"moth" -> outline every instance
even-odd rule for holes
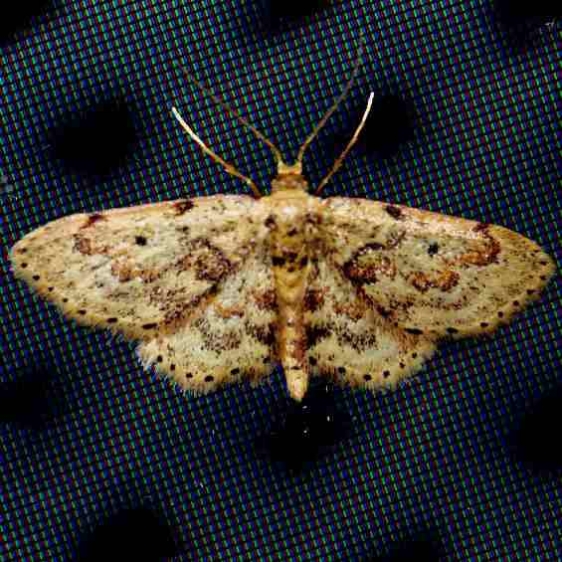
[[[341,164],[359,136],[372,105],[372,91],[359,126],[328,174],[312,193],[301,169],[305,151],[350,89],[357,66],[343,91],[303,144],[294,163],[286,164],[278,148],[238,113],[196,81],[197,85],[271,148],[278,164],[269,195],[263,195],[254,182],[209,148],[184,121],[175,107],[171,110],[187,133],[210,157],[249,186],[253,195],[220,195],[162,202],[63,217],[31,232],[14,245],[10,254],[14,273],[71,319],[90,327],[108,329],[138,343],[138,354],[145,367],[152,367],[194,393],[204,393],[244,379],[256,384],[267,379],[279,362],[283,366],[289,395],[298,402],[305,395],[311,375],[325,376],[340,384],[371,389],[392,388],[416,371],[432,355],[440,339],[490,334],[538,296],[554,272],[554,262],[535,242],[505,228],[378,201],[340,197],[319,198],[322,189]]]

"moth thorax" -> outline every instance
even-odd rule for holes
[[[272,181],[271,185],[272,189],[272,193],[283,191],[308,191],[308,183],[302,175],[293,173],[279,173]]]

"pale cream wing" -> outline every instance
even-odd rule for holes
[[[10,255],[15,274],[24,280],[43,297],[54,303],[68,316],[86,325],[109,328],[133,339],[150,339],[160,331],[173,329],[176,324],[212,299],[220,283],[238,272],[249,255],[250,248],[260,236],[264,235],[259,201],[243,196],[214,196],[187,200],[180,200],[113,210],[90,214],[77,214],[54,221],[28,234],[13,247]]]
[[[432,337],[446,335],[459,337],[492,331],[538,295],[554,272],[554,262],[534,241],[504,228],[420,210],[361,199],[331,198],[323,201],[323,220],[319,228],[325,256],[350,281],[381,317],[412,334],[426,334]]]
[[[321,247],[317,245],[317,251],[310,265],[307,290],[305,294],[305,324],[308,348],[308,360],[312,374],[331,377],[338,384],[376,389],[392,387],[408,376],[414,374],[432,354],[435,348],[434,342],[429,337],[409,334],[378,314],[360,294],[355,286],[335,267],[324,258]]]
[[[156,334],[154,338],[141,344],[138,350],[139,356],[145,365],[154,365],[157,370],[170,377],[185,389],[199,393],[209,392],[221,386],[243,380],[258,383],[270,374],[276,363],[275,334],[277,315],[275,289],[270,257],[265,244],[257,242],[252,249],[252,253],[240,268],[220,284],[216,293],[206,306],[165,332]]]

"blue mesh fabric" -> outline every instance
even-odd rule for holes
[[[372,89],[376,103],[366,133],[325,193],[372,198],[503,225],[535,240],[559,261],[560,217],[560,26],[556,19],[516,13],[504,2],[449,1],[233,2],[38,2],[14,7],[0,27],[0,196],[1,260],[0,367],[0,558],[7,561],[96,560],[384,560],[405,556],[443,560],[561,560],[562,461],[557,433],[562,417],[560,374],[560,284],[555,279],[538,302],[491,339],[446,343],[417,377],[394,393],[374,394],[340,389],[314,392],[305,413],[292,408],[279,372],[270,384],[256,389],[243,385],[200,398],[191,397],[139,367],[131,344],[73,325],[12,277],[6,256],[11,245],[27,232],[65,214],[207,194],[246,192],[246,187],[205,157],[178,127],[169,110],[174,103],[199,134],[224,157],[266,187],[275,170],[270,152],[187,79],[184,69],[209,86],[281,146],[288,159],[337,96],[353,68],[362,35],[366,45],[357,79],[350,93],[308,152],[305,171],[313,184],[321,180],[356,125]]]

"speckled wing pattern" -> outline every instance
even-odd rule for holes
[[[109,329],[140,342],[139,354],[145,364],[154,364],[159,371],[172,377],[184,387],[199,391],[213,390],[221,382],[237,380],[244,373],[256,381],[271,372],[274,356],[272,329],[275,319],[273,279],[264,244],[266,235],[257,200],[244,196],[215,196],[145,205],[90,214],[75,214],[47,224],[26,236],[13,247],[11,257],[15,274],[26,281],[43,297],[54,303],[69,317],[85,325]]]
[[[324,375],[341,384],[371,388],[390,388],[405,377],[414,373],[435,350],[434,338],[425,336],[409,334],[376,311],[338,267],[326,256],[319,256],[313,262],[309,272],[309,281],[305,298],[305,322],[308,347],[308,359],[312,373]]]
[[[277,361],[275,346],[275,325],[277,316],[273,280],[269,257],[260,244],[240,269],[232,274],[218,289],[213,297],[196,314],[182,317],[172,329],[164,330],[154,338],[142,343],[137,351],[144,364],[155,364],[160,370],[169,375],[184,388],[200,392],[206,392],[223,385],[245,380],[258,384],[270,374]]]
[[[239,380],[263,381],[279,361],[284,367],[290,394],[299,401],[306,390],[309,374],[328,376],[341,384],[375,389],[391,387],[418,369],[433,352],[440,338],[488,334],[538,295],[555,269],[552,261],[535,242],[504,228],[379,202],[344,198],[317,199],[300,190],[283,190],[258,200],[243,196],[217,196],[188,199],[66,217],[31,232],[13,247],[11,257],[15,273],[70,317],[87,326],[106,328],[139,342],[138,354],[143,363],[170,377],[186,389],[202,393]]]
[[[535,242],[504,228],[405,207],[360,199],[331,198],[324,201],[315,270],[311,275],[306,301],[310,362],[349,384],[372,386],[390,386],[417,369],[442,337],[462,337],[492,332],[540,293],[554,271],[554,262]]]

